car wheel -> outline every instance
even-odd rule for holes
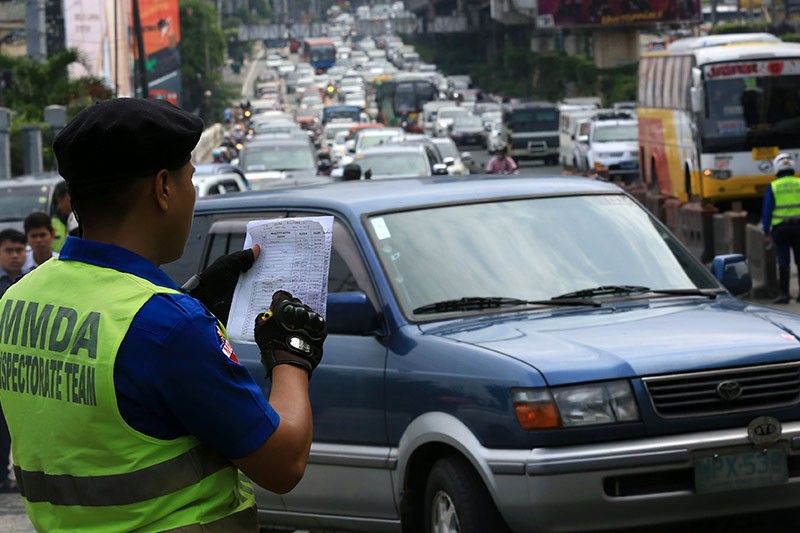
[[[507,532],[507,528],[482,480],[466,460],[458,456],[450,456],[438,460],[432,468],[427,481],[425,496],[424,524],[426,533],[468,533]]]

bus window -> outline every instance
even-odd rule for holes
[[[691,70],[692,64],[691,57],[686,56],[676,58],[676,73],[674,87],[674,95],[675,107],[679,109],[689,109],[689,92],[691,85]]]
[[[421,109],[424,104],[430,101],[433,101],[436,97],[436,89],[432,83],[428,82],[415,82],[415,89],[417,97],[417,109]]]
[[[664,93],[663,87],[665,83],[664,74],[666,61],[664,57],[660,57],[655,60],[652,77],[653,79],[653,87],[652,89],[653,99],[652,106],[658,108],[664,107],[663,97]]]
[[[643,58],[640,62],[638,75],[639,79],[638,90],[638,95],[637,97],[639,106],[646,107],[649,105],[646,95],[647,84],[642,82],[648,79],[649,70],[653,60],[649,58]]]
[[[662,106],[666,108],[674,108],[675,106],[672,87],[673,83],[676,78],[675,65],[676,57],[669,57],[662,61],[663,65],[663,81],[660,86],[661,90],[660,91],[662,99]]]
[[[397,85],[394,97],[394,110],[399,115],[415,111],[417,104],[416,93],[413,83],[402,83]]]

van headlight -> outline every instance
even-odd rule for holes
[[[526,430],[543,429],[553,429],[561,427],[574,427],[637,421],[639,417],[638,408],[629,381],[620,381],[551,388],[529,389],[512,389],[512,400],[516,416],[521,427]]]
[[[625,381],[616,381],[603,383],[556,388],[552,389],[553,397],[558,408],[563,426],[567,427],[635,421],[639,419],[638,408],[629,383]]]

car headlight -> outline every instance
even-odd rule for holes
[[[557,388],[552,390],[553,397],[560,413],[562,424],[566,427],[636,421],[639,417],[637,405],[628,381],[616,381],[604,383]]]
[[[546,389],[512,389],[512,399],[516,416],[522,428],[527,430],[585,426],[635,421],[639,419],[638,407],[630,385],[626,380]]]

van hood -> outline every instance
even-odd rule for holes
[[[634,152],[638,151],[638,142],[634,141],[617,141],[613,142],[593,142],[591,145],[591,151],[597,154],[615,152]]]
[[[565,309],[531,311],[470,318],[420,326],[424,333],[485,348],[524,361],[539,370],[550,385],[663,374],[794,360],[800,359],[800,317],[746,304],[730,297],[722,297],[720,301],[700,303],[696,300],[669,303],[627,302],[625,306],[605,306],[593,310]]]
[[[254,189],[259,189],[261,184],[272,182],[279,182],[295,180],[307,180],[316,177],[316,169],[302,169],[300,170],[274,171],[264,171],[246,172],[246,177]]]

